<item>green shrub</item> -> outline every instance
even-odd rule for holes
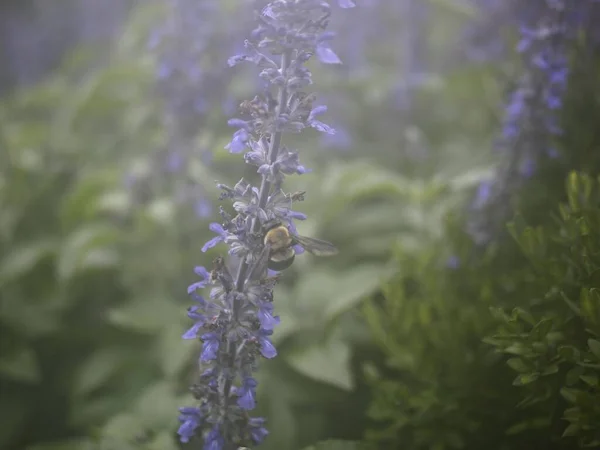
[[[463,264],[455,269],[443,265],[438,246],[427,253],[398,252],[398,275],[384,288],[382,297],[365,306],[366,317],[379,347],[387,357],[385,368],[366,373],[372,384],[374,397],[368,416],[375,421],[368,438],[386,448],[469,448],[572,448],[576,440],[580,447],[598,447],[600,442],[600,180],[575,172],[568,176],[565,202],[548,215],[545,223],[534,227],[527,225],[520,215],[508,225],[515,242],[505,242],[502,248],[489,248],[485,255],[469,259],[470,247],[466,235],[461,239],[465,249],[459,257]]]

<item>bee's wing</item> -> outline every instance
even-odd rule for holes
[[[292,238],[294,244],[299,244],[306,250],[311,253],[317,256],[331,256],[337,254],[338,250],[332,243],[322,240],[305,236],[293,235]]]
[[[265,245],[261,251],[258,257],[252,264],[250,270],[246,279],[248,281],[257,281],[262,279],[266,277],[267,273],[267,267],[270,254],[270,245]]]

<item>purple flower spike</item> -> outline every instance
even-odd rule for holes
[[[284,184],[287,177],[310,172],[300,162],[299,151],[285,147],[283,136],[310,128],[331,135],[335,130],[316,118],[328,112],[326,106],[313,105],[314,95],[304,90],[313,83],[312,74],[306,64],[313,55],[326,64],[341,64],[340,60],[331,47],[332,33],[327,31],[332,7],[324,0],[273,0],[261,9],[259,23],[250,36],[228,61],[229,66],[245,63],[256,64],[263,87],[258,95],[241,103],[235,116],[227,124],[235,129],[231,141],[224,147],[231,153],[242,153],[244,162],[260,175],[260,182],[242,179],[232,187],[218,182],[219,200],[230,202],[230,208],[220,207],[220,221],[211,223],[209,228],[215,235],[200,248],[204,253],[222,243],[226,244],[228,250],[213,260],[211,271],[200,265],[194,270],[201,279],[188,286],[188,293],[196,303],[186,311],[193,324],[182,336],[184,340],[200,340],[199,371],[196,382],[190,387],[197,405],[181,410],[179,434],[181,442],[189,442],[193,437],[204,450],[221,450],[257,446],[269,435],[263,418],[250,417],[248,412],[257,407],[257,380],[252,376],[262,358],[270,359],[277,356],[277,351],[270,338],[281,319],[275,314],[274,291],[280,273],[268,269],[263,235],[271,224],[279,222],[296,234],[294,220],[306,220],[306,215],[292,207],[304,199],[304,193],[285,193]],[[208,112],[211,105],[202,98],[189,99],[196,111]],[[196,205],[195,213],[202,218],[212,210],[211,202]],[[202,67],[188,67],[188,77],[201,80],[205,75]],[[337,0],[341,8],[355,7],[352,0]],[[300,255],[305,249],[295,244],[295,252]],[[232,106],[232,102],[221,99],[220,105]]]

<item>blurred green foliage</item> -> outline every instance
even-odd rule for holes
[[[489,247],[476,247],[464,230],[468,217],[455,212],[447,216],[440,236],[423,237],[427,244],[414,248],[399,245],[395,253],[395,275],[372,300],[362,307],[383,362],[375,359],[363,365],[364,378],[372,389],[367,440],[378,448],[442,449],[563,449],[600,447],[600,366],[598,356],[600,299],[598,295],[600,266],[598,233],[600,222],[599,139],[596,124],[600,117],[597,106],[599,91],[596,62],[574,58],[573,79],[563,113],[564,134],[557,143],[562,156],[544,164],[508,199],[513,218]]]
[[[402,441],[409,448],[481,448],[485,443],[492,448],[572,448],[572,442],[560,442],[560,437],[576,436],[581,447],[597,447],[600,418],[598,339],[600,331],[600,298],[598,292],[599,254],[597,229],[600,217],[600,180],[573,172],[567,179],[567,202],[551,213],[543,226],[527,226],[520,215],[508,227],[516,243],[510,250],[521,252],[524,265],[502,266],[497,252],[490,251],[476,263],[454,269],[440,265],[439,251],[411,253],[398,251],[399,273],[384,289],[382,298],[366,304],[364,310],[376,341],[387,356],[385,368],[366,367],[365,376],[372,383],[374,396],[368,416],[379,424],[369,432],[369,438],[390,449]]]

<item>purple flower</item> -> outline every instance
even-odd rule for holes
[[[261,330],[259,333],[259,337],[260,351],[263,356],[268,359],[271,359],[277,356],[277,352],[274,346],[271,342],[268,337],[272,334],[272,330]]]
[[[215,425],[209,432],[205,437],[205,441],[204,450],[222,450],[224,447],[224,440],[219,431],[219,427]]]
[[[335,130],[331,127],[315,119],[315,117],[324,113],[327,111],[327,107],[323,105],[312,109],[307,120],[307,122],[310,126],[318,131],[326,133],[331,135],[335,134]]]
[[[232,153],[240,153],[247,149],[247,144],[249,137],[248,132],[244,129],[238,129],[234,134],[231,142],[224,147]]]
[[[282,143],[284,133],[297,133],[308,127],[327,133],[333,133],[333,129],[315,118],[327,111],[325,106],[313,106],[314,95],[301,90],[312,84],[312,74],[305,64],[314,53],[325,63],[340,63],[328,42],[334,35],[325,31],[331,11],[328,4],[321,0],[273,0],[262,9],[260,23],[244,44],[244,51],[227,60],[231,67],[245,61],[259,66],[261,82],[266,83],[260,94],[239,105],[243,119],[233,118],[227,124],[237,129],[226,148],[232,153],[244,153],[245,162],[256,167],[261,176],[260,188],[242,179],[233,188],[223,184],[217,185],[221,192],[219,199],[231,201],[234,213],[220,207],[221,223],[212,222],[209,227],[216,235],[202,246],[203,253],[222,242],[228,245],[229,261],[221,256],[214,259],[211,272],[199,265],[195,271],[202,279],[189,286],[188,292],[198,303],[188,309],[188,317],[195,322],[183,335],[183,339],[201,339],[202,345],[199,361],[202,372],[191,389],[203,415],[186,416],[180,429],[181,440],[186,443],[193,435],[204,436],[204,450],[218,450],[260,444],[268,434],[262,418],[250,418],[246,412],[255,408],[257,381],[252,377],[261,356],[268,359],[276,357],[277,352],[269,337],[280,320],[274,313],[274,289],[276,281],[265,267],[263,235],[271,220],[279,220],[295,232],[294,220],[306,220],[305,214],[292,209],[292,203],[303,200],[303,193],[287,194],[281,189],[286,176],[309,172],[300,162],[297,151],[286,148]],[[195,109],[205,111],[209,104],[201,97],[193,99]],[[206,75],[195,67],[188,67],[188,77],[201,79]],[[338,2],[343,9],[355,6],[351,0]],[[210,292],[206,299],[195,291],[209,287]],[[280,104],[275,99],[288,99]],[[304,249],[295,246],[299,254]]]
[[[257,417],[255,418],[251,418],[249,422],[250,430],[251,435],[255,445],[262,443],[268,434],[268,431],[264,427],[265,419]]]
[[[323,42],[316,47],[316,53],[319,60],[324,63],[329,64],[341,64],[342,62],[333,50],[329,46],[327,43]]]
[[[182,338],[188,340],[192,339],[196,339],[200,330],[204,325],[204,320],[200,320],[196,323],[182,335]]]
[[[203,342],[201,355],[200,360],[205,362],[213,360],[217,358],[217,353],[219,349],[220,343],[220,337],[214,333],[207,333],[203,335],[202,334],[201,338]]]
[[[210,280],[210,273],[202,266],[197,266],[194,270],[197,275],[201,276],[204,280],[189,285],[187,290],[189,294],[193,294],[196,290],[205,288],[208,284]]]
[[[222,242],[227,238],[228,234],[224,229],[219,223],[211,223],[208,228],[219,235],[205,243],[201,250],[202,252],[206,252],[207,250],[212,248],[221,242]]]
[[[571,47],[579,38],[585,23],[579,19],[589,12],[590,2],[567,2],[560,0],[542,0],[533,2],[508,2],[494,3],[495,7],[503,10],[502,20],[515,26],[521,35],[516,48],[523,60],[521,76],[507,103],[499,148],[505,152],[505,159],[498,169],[493,184],[481,186],[474,201],[474,207],[479,210],[473,217],[469,227],[478,241],[487,242],[495,232],[491,229],[500,227],[507,219],[504,215],[510,213],[509,201],[514,192],[528,179],[533,177],[546,158],[556,157],[554,138],[562,133],[560,118],[570,73],[568,63]],[[497,13],[494,18],[500,20]]]
[[[179,409],[180,413],[179,420],[182,423],[178,429],[178,433],[180,437],[181,442],[186,443],[194,436],[196,428],[200,426],[202,420],[202,416],[200,408],[190,407],[183,407]]]
[[[246,377],[243,382],[242,386],[237,390],[237,394],[239,397],[237,402],[240,407],[245,410],[250,410],[254,409],[256,405],[255,396],[255,391],[257,384],[256,380],[251,377]]]
[[[275,326],[279,324],[280,322],[279,316],[273,316],[274,305],[269,302],[261,302],[258,311],[257,315],[262,329],[267,330],[273,330]]]

